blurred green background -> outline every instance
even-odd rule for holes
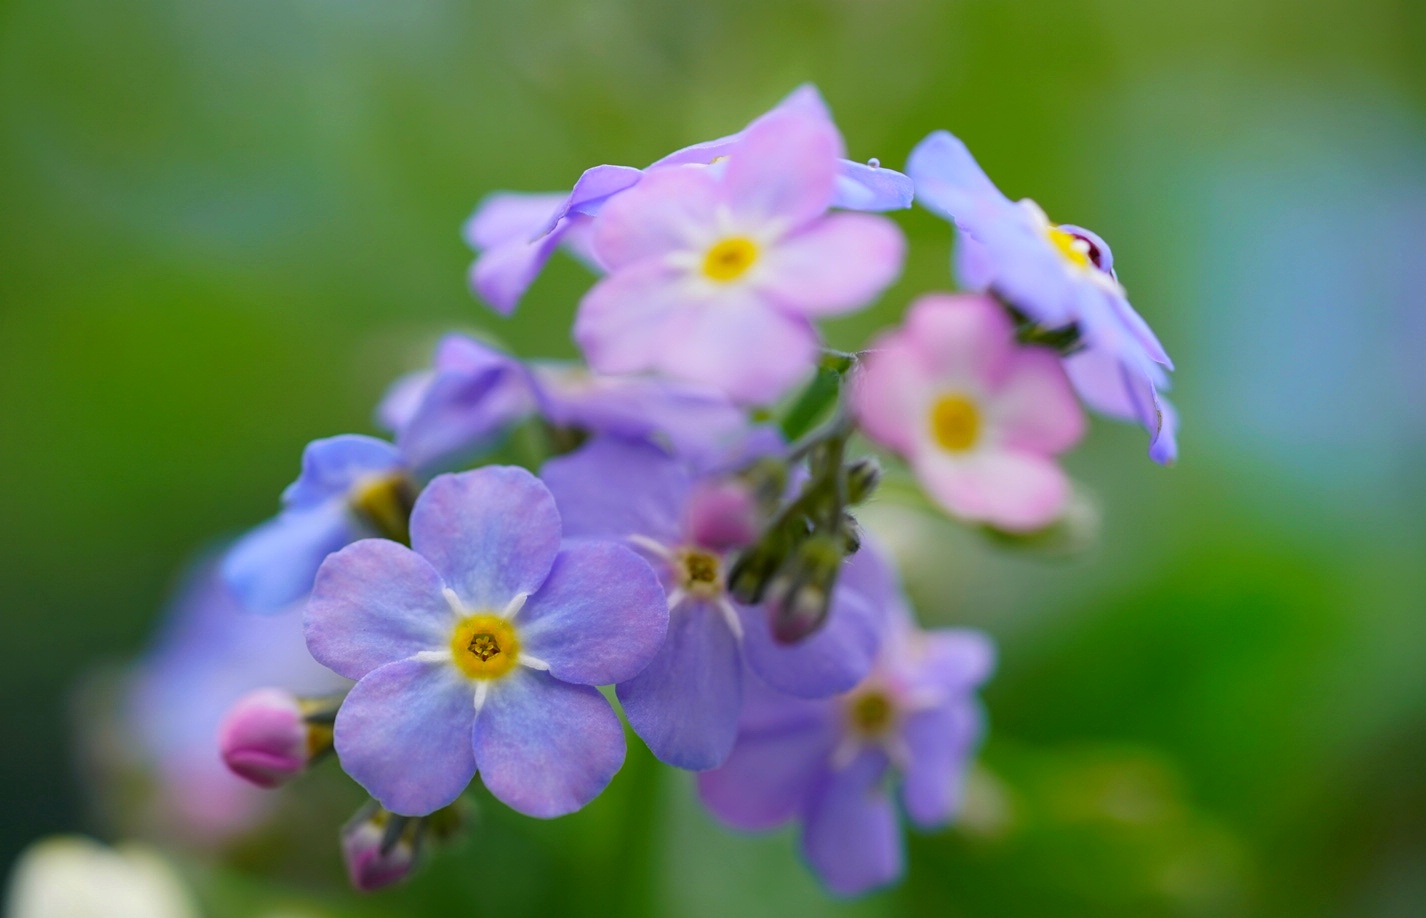
[[[326,827],[312,846],[215,868],[184,861],[214,915],[522,914],[1111,916],[1426,915],[1426,244],[1426,5],[1416,0],[950,0],[745,0],[717,5],[629,0],[249,0],[243,3],[0,1],[0,601],[0,706],[8,748],[0,758],[0,868],[34,837],[60,830],[102,831],[73,763],[72,688],[84,674],[140,652],[178,567],[196,546],[267,517],[309,438],[371,428],[370,410],[390,377],[422,362],[440,330],[485,328],[525,355],[574,356],[567,325],[588,275],[558,258],[513,320],[495,318],[468,294],[459,224],[489,190],[559,190],[596,162],[646,164],[674,147],[733,131],[805,79],[820,85],[856,156],[899,166],[919,137],[941,126],[962,135],[1003,189],[1108,238],[1130,294],[1176,358],[1183,459],[1168,472],[1147,461],[1141,432],[1101,422],[1069,464],[1104,511],[1100,547],[1073,561],[1008,555],[888,499],[871,514],[905,553],[909,587],[927,621],[981,626],[1000,642],[1002,667],[985,695],[992,729],[962,827],[912,841],[907,883],[854,904],[830,903],[798,866],[789,834],[747,840],[723,832],[696,808],[686,776],[659,768],[638,748],[610,793],[581,814],[545,825],[487,807],[465,842],[403,890],[364,899],[344,891]],[[947,226],[919,211],[901,219],[913,242],[906,277],[878,308],[830,328],[834,343],[856,347],[922,290],[946,287]]]

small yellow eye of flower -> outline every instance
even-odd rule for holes
[[[853,730],[865,737],[873,738],[882,735],[892,726],[895,710],[892,701],[881,691],[871,690],[858,695],[850,701],[847,710],[847,717]]]
[[[461,620],[454,629],[450,645],[453,659],[457,667],[469,677],[477,679],[492,679],[501,677],[513,669],[518,661],[520,645],[514,630],[508,621],[498,616],[489,614],[476,614]]]
[[[977,441],[980,429],[980,414],[974,403],[960,395],[946,395],[937,400],[930,413],[930,425],[933,438],[940,447],[951,452],[960,452],[970,449]]]
[[[1049,239],[1065,260],[1078,267],[1087,269],[1093,266],[1090,254],[1089,243],[1072,234],[1057,228],[1051,227],[1048,231]]]
[[[718,242],[707,251],[703,266],[703,272],[708,278],[720,282],[728,282],[736,279],[745,273],[757,260],[759,253],[758,244],[746,237],[732,237]]]

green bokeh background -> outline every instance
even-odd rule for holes
[[[828,901],[798,866],[789,834],[747,840],[721,831],[692,804],[688,777],[659,768],[637,746],[610,792],[583,813],[546,825],[485,806],[465,841],[403,890],[364,899],[343,891],[334,845],[217,865],[178,855],[213,915],[637,914],[1075,916],[1426,915],[1426,372],[1426,5],[1414,0],[952,0],[764,0],[713,5],[626,0],[252,0],[241,2],[0,1],[0,705],[8,747],[0,758],[0,868],[34,837],[61,830],[98,830],[72,759],[70,690],[85,673],[140,652],[177,568],[195,547],[266,517],[310,438],[371,428],[371,408],[391,377],[418,364],[443,329],[485,329],[525,355],[574,356],[566,329],[588,275],[558,258],[514,319],[497,319],[467,293],[460,222],[493,189],[558,190],[595,162],[644,164],[683,144],[733,131],[802,81],[815,80],[833,107],[853,155],[897,166],[925,132],[944,126],[964,137],[1003,188],[1110,239],[1122,279],[1177,361],[1183,461],[1167,472],[1146,461],[1142,433],[1102,422],[1068,464],[1103,508],[1100,546],[1073,561],[1006,554],[887,498],[872,514],[904,550],[910,591],[928,623],[980,626],[999,641],[1002,667],[985,695],[993,729],[963,827],[913,839],[907,883],[853,904]],[[830,328],[834,343],[853,347],[896,319],[911,295],[946,285],[946,225],[918,211],[900,218],[912,241],[906,277],[878,307]]]

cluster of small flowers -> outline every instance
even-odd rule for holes
[[[557,817],[583,808],[609,784],[625,758],[624,727],[601,686],[611,686],[631,729],[663,763],[697,772],[701,801],[726,824],[753,831],[798,822],[805,858],[831,891],[852,895],[894,880],[904,868],[898,812],[925,828],[949,821],[983,723],[974,694],[993,668],[993,647],[975,631],[920,628],[903,598],[891,560],[853,515],[882,477],[876,460],[849,454],[858,433],[905,462],[932,501],[956,518],[1001,532],[1038,532],[1064,515],[1072,489],[1055,459],[1083,436],[1081,405],[1144,425],[1156,461],[1174,458],[1176,416],[1162,396],[1169,360],[1116,281],[1108,246],[1088,230],[1051,223],[1033,203],[1004,198],[951,134],[933,133],[911,154],[907,174],[845,159],[842,139],[817,91],[805,86],[737,134],[676,151],[645,169],[603,165],[586,171],[567,195],[494,194],[468,223],[474,289],[500,312],[510,313],[552,253],[562,245],[601,275],[581,301],[572,332],[589,366],[524,362],[464,335],[442,340],[431,368],[396,382],[377,412],[392,440],[347,434],[310,443],[279,515],[236,542],[221,566],[229,588],[249,609],[281,613],[301,604],[310,656],[352,684],[342,697],[301,698],[278,688],[251,693],[228,712],[219,741],[230,769],[260,785],[283,784],[329,750],[374,800],[344,831],[344,848],[354,883],[368,889],[402,878],[476,775],[495,798],[530,817]],[[857,355],[823,350],[815,320],[865,308],[900,275],[906,244],[887,213],[915,201],[954,222],[960,294],[927,294],[912,305],[903,324]],[[512,438],[536,448],[523,467],[490,463]]]

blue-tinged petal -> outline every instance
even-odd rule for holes
[[[450,664],[405,660],[380,667],[361,679],[345,699],[336,717],[334,743],[343,769],[389,811],[408,816],[426,815],[454,801],[465,790],[477,768],[469,730],[475,714],[472,685]]]
[[[707,604],[688,601],[671,612],[667,639],[655,658],[638,676],[617,686],[617,693],[631,726],[661,761],[683,768],[702,771],[720,765],[731,751],[737,730],[742,691],[742,674],[738,643],[719,611]]]
[[[411,547],[431,563],[444,581],[472,611],[500,612],[520,593],[533,594],[544,581],[560,547],[561,524],[554,500],[545,485],[522,468],[491,466],[457,474],[442,475],[432,480],[417,500],[411,519]]]
[[[847,160],[841,160],[836,181],[833,207],[868,212],[882,212],[910,208],[914,198],[914,183],[908,176],[891,169]]]
[[[746,685],[749,695],[765,695],[754,723],[745,718],[732,753],[721,767],[698,774],[699,798],[715,817],[735,828],[751,831],[771,829],[804,812],[809,795],[836,746],[837,734],[830,703],[809,701],[775,693],[750,679]]]
[[[320,568],[305,613],[304,627],[309,650],[317,660],[347,678],[358,679],[381,665],[408,658],[423,651],[448,649],[455,617],[443,594],[441,578],[426,560],[399,543],[378,539],[360,541],[331,556]]]
[[[670,546],[680,541],[680,515],[692,486],[691,474],[677,461],[652,445],[603,436],[590,441],[574,453],[548,460],[540,471],[557,504],[567,537],[623,539],[638,534]]]
[[[481,779],[494,796],[521,813],[540,818],[551,818],[575,812],[599,795],[621,767],[625,756],[624,734],[616,712],[596,688],[562,682],[547,673],[519,668],[493,685],[474,725],[473,742]]]
[[[668,624],[667,601],[662,587],[649,564],[630,549],[614,542],[571,542],[558,554],[548,578],[519,613],[518,624],[522,650],[550,665],[550,674],[563,681],[588,685],[607,685],[631,679],[644,669],[663,644]]]
[[[963,224],[985,209],[998,209],[1011,203],[991,181],[970,153],[963,142],[946,131],[936,131],[926,137],[913,150],[909,157],[906,172],[914,183],[917,202],[946,219]]]
[[[300,477],[283,492],[283,503],[286,508],[303,508],[315,506],[337,495],[345,495],[352,487],[365,478],[390,474],[402,470],[403,464],[398,449],[389,442],[366,436],[349,434],[311,441],[304,450]]]
[[[789,645],[774,641],[763,610],[751,610],[745,620],[744,650],[749,667],[773,687],[790,694],[806,698],[819,698],[849,690],[868,674],[881,646],[889,604],[898,602],[885,559],[868,543],[847,561],[840,574],[828,618],[824,626],[802,641]]]
[[[359,530],[342,500],[336,498],[309,508],[287,510],[241,537],[228,552],[222,563],[222,578],[245,606],[255,611],[273,612],[282,610],[306,596],[324,559],[357,537]]]
[[[830,891],[842,895],[857,895],[896,880],[904,870],[903,839],[889,794],[881,786],[887,766],[884,756],[875,752],[865,752],[844,769],[828,772],[810,799],[802,836],[802,848],[805,857]]]
[[[903,770],[901,792],[908,815],[921,827],[934,827],[949,821],[959,809],[968,763],[982,733],[982,718],[977,704],[968,697],[959,697],[930,709],[913,713],[901,728],[908,759]]]

